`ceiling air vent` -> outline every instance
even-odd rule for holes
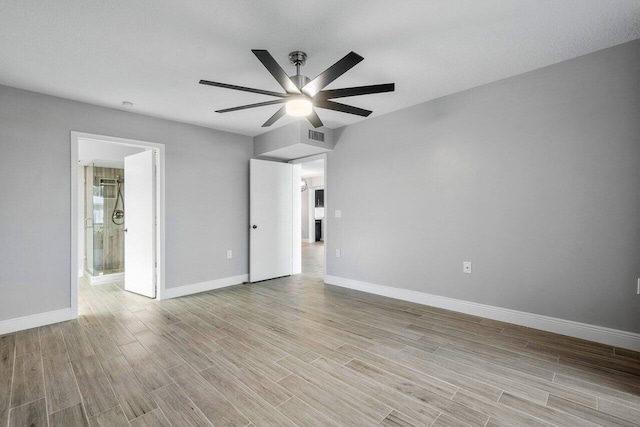
[[[317,131],[316,131],[309,129],[308,131],[309,133],[308,138],[315,141],[324,142],[324,133]]]

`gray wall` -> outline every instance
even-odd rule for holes
[[[252,138],[154,118],[0,86],[0,320],[70,307],[70,194],[70,130],[157,142],[166,144],[166,284],[169,288],[248,273],[248,160],[252,154]],[[233,249],[234,259],[226,260],[226,249]]]
[[[368,282],[636,332],[640,332],[640,296],[635,293],[640,270],[640,41],[634,41],[535,71],[442,98],[336,130],[336,148],[328,157],[328,176],[332,213],[328,213],[330,233],[328,255],[341,248],[341,258],[328,257],[328,274]],[[473,274],[462,274],[462,261],[473,261]],[[342,218],[334,218],[334,209],[342,209]]]

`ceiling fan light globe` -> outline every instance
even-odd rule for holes
[[[312,104],[309,100],[302,98],[290,100],[286,104],[286,113],[291,116],[296,117],[301,117],[308,116],[312,111]]]

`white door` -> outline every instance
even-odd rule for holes
[[[293,168],[292,164],[250,159],[250,272],[249,276],[250,282],[255,282],[285,276],[292,274],[292,230]]]
[[[125,157],[124,189],[125,221],[125,290],[133,292],[150,297],[155,297],[156,288],[155,283],[155,222],[154,153],[151,149],[137,154]]]

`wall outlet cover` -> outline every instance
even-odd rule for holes
[[[341,210],[335,210],[335,217],[337,218],[341,218]]]
[[[465,262],[463,262],[463,272],[469,274],[473,273],[472,272],[472,266],[471,262],[467,261]]]
[[[231,259],[232,257],[232,250],[227,250],[227,259]]]
[[[336,257],[339,258],[341,257],[341,251],[340,249],[336,249]]]

